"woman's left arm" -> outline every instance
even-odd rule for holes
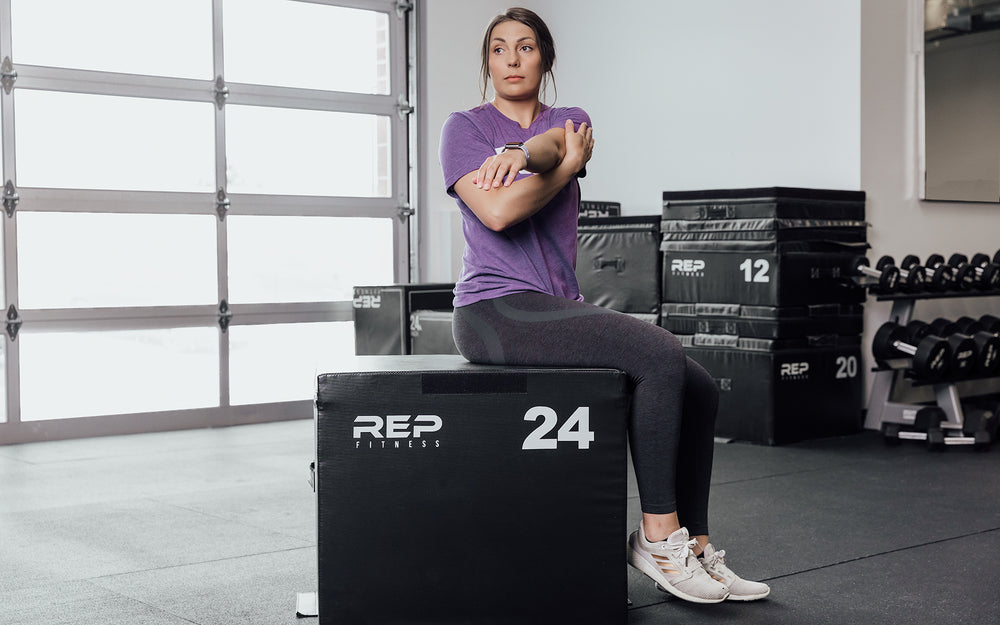
[[[558,165],[546,172],[519,180],[516,185],[499,187],[494,190],[479,188],[474,181],[480,172],[474,171],[459,179],[454,186],[454,191],[487,228],[499,232],[526,219],[545,206],[587,163],[592,155],[593,147],[592,130],[585,124],[581,124],[580,129],[574,132],[572,122],[567,119],[564,135],[565,154]]]
[[[566,155],[565,128],[557,127],[528,139],[525,143],[525,147],[530,155],[530,159],[519,149],[506,151],[489,158],[482,165],[473,183],[481,189],[487,190],[510,185],[522,169],[534,173],[545,173],[557,167]],[[584,121],[583,126],[588,126]]]

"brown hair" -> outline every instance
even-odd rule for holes
[[[492,32],[497,25],[509,21],[516,21],[529,27],[534,32],[542,62],[542,78],[541,91],[545,93],[550,77],[557,96],[553,71],[556,56],[553,38],[545,22],[535,13],[529,9],[518,7],[509,8],[504,14],[495,16],[486,29],[481,50],[482,60],[481,74],[482,80],[481,91],[484,103],[490,80],[490,75],[488,63],[490,53]]]

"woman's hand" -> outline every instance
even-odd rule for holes
[[[493,188],[498,188],[502,185],[509,187],[519,172],[527,167],[527,158],[522,150],[515,149],[503,152],[495,156],[487,158],[479,170],[473,182],[479,188],[487,191]]]
[[[565,140],[566,152],[563,162],[572,164],[577,172],[583,169],[592,157],[594,144],[593,129],[585,122],[581,123],[578,129],[574,130],[573,120],[567,120],[565,126]]]
[[[586,123],[581,123],[579,129],[575,130],[573,120],[567,120],[563,129],[554,128],[547,132],[530,139],[532,159],[531,172],[542,173],[562,164],[573,168],[574,174],[582,170],[592,156],[594,143],[592,128]],[[520,171],[528,168],[527,158],[522,150],[509,150],[486,159],[474,176],[472,182],[477,188],[487,191],[511,185]]]

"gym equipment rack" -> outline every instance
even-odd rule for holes
[[[864,424],[865,429],[880,430],[887,439],[892,438],[926,441],[931,449],[939,449],[949,445],[973,445],[978,449],[987,449],[992,441],[985,441],[974,436],[964,435],[963,428],[965,418],[957,383],[987,378],[974,376],[967,378],[930,383],[915,380],[913,385],[932,385],[936,406],[946,416],[939,426],[943,436],[917,431],[908,431],[900,428],[912,427],[917,419],[917,413],[928,406],[921,404],[890,401],[902,369],[895,367],[876,367]],[[916,301],[927,299],[993,297],[1000,296],[1000,290],[981,291],[904,293],[876,294],[877,301],[893,301],[889,319],[903,327],[911,321]]]

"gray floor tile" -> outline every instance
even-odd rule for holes
[[[185,451],[209,451],[250,445],[255,446],[268,446],[288,442],[313,441],[313,420],[307,419],[272,423],[130,435],[0,446],[0,456],[35,464],[51,462],[64,462],[72,460],[103,459],[119,456],[140,456],[150,453],[171,453]]]
[[[713,540],[758,577],[768,578],[862,557],[1000,527],[1000,480],[974,480],[942,479],[943,475],[996,475],[996,458],[985,454],[947,457],[933,453],[918,461],[884,465],[876,471],[861,462],[825,471],[784,475],[762,480],[715,485],[710,505]]]
[[[21,454],[33,458],[31,462],[6,458],[0,466],[0,475],[3,479],[0,492],[3,496],[2,512],[15,512],[94,503],[122,501],[260,484],[284,483],[297,490],[308,490],[309,464],[314,456],[311,439],[278,440],[273,442],[229,446],[224,444],[196,449],[174,449],[169,445],[162,449],[150,443],[157,435],[144,435],[143,445],[129,453],[114,454],[107,457],[83,457],[82,453],[69,454],[71,459],[58,459],[33,452]],[[83,448],[90,441],[77,441]],[[104,442],[101,447],[114,446]],[[214,437],[214,431],[205,434]]]
[[[168,495],[158,495],[151,498],[164,503],[254,527],[287,535],[314,544],[316,539],[316,506],[315,495],[304,478],[300,479],[240,485]]]
[[[295,597],[297,592],[315,592],[317,585],[315,548],[306,548],[208,563],[188,565],[101,578],[92,581],[99,586],[202,625],[278,625],[285,623],[292,625],[317,624],[317,619],[297,619],[295,615]]]
[[[191,622],[165,612],[147,604],[98,587],[88,582],[68,582],[48,586],[4,592],[0,592],[0,622],[9,625],[183,625]]]
[[[146,500],[75,506],[0,515],[0,590],[37,586],[65,580],[84,579],[111,574],[173,566],[302,547],[310,543],[286,535],[152,501]]]
[[[1000,552],[1000,532],[996,531],[899,551],[805,572],[771,581],[772,595],[765,600],[743,604],[734,602],[702,606],[676,601],[629,611],[629,625],[670,622],[697,624],[739,623],[749,625],[842,625],[846,623],[873,625],[922,625],[959,624],[980,625],[995,622],[1000,610],[1000,597],[994,584],[981,581],[996,578],[995,554]]]

